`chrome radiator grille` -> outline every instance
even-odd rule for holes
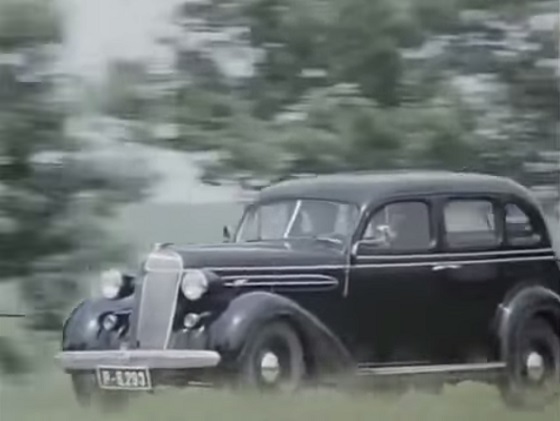
[[[177,297],[183,265],[181,257],[171,250],[161,249],[151,253],[145,263],[145,275],[136,294],[136,303],[135,314],[132,331],[132,336],[137,347],[144,349],[163,349],[167,348],[176,309]]]

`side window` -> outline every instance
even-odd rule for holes
[[[405,251],[422,251],[430,249],[431,245],[430,222],[430,217],[429,208],[426,203],[417,201],[391,203],[374,214],[370,220],[363,235],[363,239],[376,243],[376,249],[384,250]]]
[[[447,203],[444,209],[445,233],[447,245],[451,248],[472,248],[491,247],[500,243],[495,224],[495,213],[493,203],[487,200],[454,200]]]
[[[293,226],[291,233],[292,236],[309,235],[340,235],[345,237],[351,234],[355,227],[359,214],[359,210],[356,206],[343,203],[330,202],[318,200],[303,200],[301,207]]]
[[[506,205],[505,210],[505,228],[507,240],[509,245],[518,246],[529,246],[539,244],[542,238],[541,234],[537,232],[528,215],[520,208],[516,205],[511,203]]]
[[[359,217],[359,210],[357,206],[349,205],[339,205],[339,209],[336,220],[334,226],[334,233],[345,236],[351,234],[355,230]]]
[[[244,240],[261,238],[266,239],[271,239],[281,238],[287,225],[295,204],[293,201],[281,202],[263,205],[253,209],[246,217],[247,218],[243,223],[242,230],[239,237]]]

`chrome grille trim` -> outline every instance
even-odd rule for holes
[[[167,349],[172,331],[172,327],[177,305],[177,296],[179,291],[181,276],[183,272],[183,261],[180,255],[172,250],[160,248],[152,252],[146,260],[144,267],[145,273],[140,288],[137,304],[137,313],[135,331],[135,339],[140,349]]]

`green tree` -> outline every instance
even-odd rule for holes
[[[178,137],[169,140],[169,146],[189,150],[216,150],[219,158],[206,166],[205,181],[222,182],[233,179],[241,183],[254,179],[273,181],[297,172],[328,172],[341,170],[416,167],[464,168],[476,156],[477,136],[469,134],[473,123],[468,109],[451,85],[433,69],[438,66],[424,64],[422,69],[408,68],[402,49],[418,47],[435,30],[425,24],[418,9],[405,2],[349,0],[342,2],[326,0],[249,0],[243,1],[216,0],[185,5],[183,17],[205,21],[207,25],[191,24],[188,19],[181,21],[184,35],[175,45],[178,61],[177,79],[185,82],[175,98]],[[193,32],[199,35],[221,33],[218,48],[241,51],[241,47],[254,51],[252,70],[244,75],[230,75],[213,41],[189,45]],[[196,55],[204,60],[188,60]]]
[[[452,25],[443,26],[437,18],[428,22],[435,38],[446,38],[438,56],[423,60],[438,63],[441,69],[455,79],[464,78],[470,82],[463,89],[464,95],[472,105],[484,150],[479,159],[478,165],[486,170],[515,177],[529,184],[550,183],[557,184],[560,170],[560,156],[558,116],[560,112],[560,93],[558,80],[559,28],[557,3],[544,1],[526,1],[504,0],[497,2],[488,2],[476,0],[460,0],[452,11]],[[420,5],[431,4],[431,8],[438,7],[439,0],[424,0]],[[526,163],[536,163],[543,170],[535,173]],[[486,85],[487,93],[479,93],[476,85]]]
[[[104,262],[120,258],[115,240],[108,237],[102,226],[104,219],[109,216],[115,205],[140,198],[147,180],[131,170],[122,171],[122,162],[112,162],[95,155],[96,151],[91,142],[70,133],[67,126],[79,104],[71,94],[72,80],[56,71],[61,42],[60,22],[53,2],[38,0],[0,0],[0,281],[17,281],[26,314],[28,326],[37,329],[60,329],[65,312],[78,296],[84,275]]]
[[[264,182],[286,177],[295,172],[327,172],[343,170],[421,167],[492,172],[531,182],[528,160],[557,169],[538,173],[546,179],[558,178],[557,155],[538,151],[558,152],[558,78],[554,58],[558,55],[558,32],[527,29],[535,14],[544,13],[552,7],[546,2],[455,0],[345,0],[211,0],[185,3],[176,16],[183,35],[169,42],[177,57],[174,94],[165,97],[170,111],[166,116],[177,128],[163,145],[190,151],[215,150],[217,159],[207,162],[204,182],[236,181],[245,184],[252,179]],[[244,61],[248,65],[244,72],[234,71]],[[479,93],[481,83],[487,91]]]

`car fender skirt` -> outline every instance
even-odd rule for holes
[[[241,357],[244,347],[261,327],[272,321],[283,320],[292,326],[302,341],[307,358],[312,366],[323,372],[335,372],[347,369],[353,366],[353,360],[350,353],[335,334],[328,328],[314,315],[293,301],[283,296],[266,292],[251,292],[242,295],[233,300],[226,309],[209,327],[209,348],[217,350],[221,354],[224,365],[230,364],[234,366],[237,360]]]
[[[552,323],[552,325],[560,326],[560,296],[553,291],[543,286],[527,286],[510,293],[499,307],[496,316],[494,327],[494,331],[498,341],[498,353],[501,360],[506,361],[510,360],[512,349],[512,343],[519,328],[532,317],[539,316],[543,316]]]

